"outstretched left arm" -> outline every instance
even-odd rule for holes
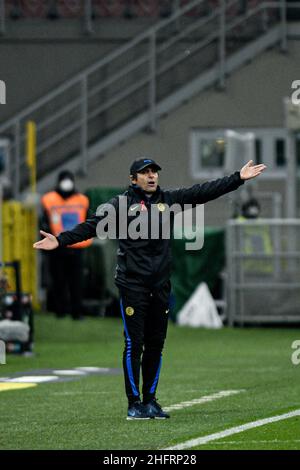
[[[174,190],[166,191],[169,195],[170,199],[172,203],[178,203],[182,206],[185,204],[202,204],[215,199],[232,191],[236,190],[240,186],[244,184],[245,180],[251,179],[261,174],[266,167],[264,164],[254,165],[252,159],[239,171],[237,171],[231,175],[201,184],[197,184],[189,188],[183,188]]]

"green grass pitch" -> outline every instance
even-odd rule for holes
[[[245,390],[242,393],[171,412],[171,420],[126,421],[127,406],[122,375],[108,376],[92,375],[76,381],[40,384],[33,388],[0,392],[0,449],[88,449],[123,450],[140,449],[153,450],[166,448],[200,436],[204,436],[253,421],[300,409],[300,365],[296,366],[291,363],[292,342],[300,337],[299,329],[259,328],[210,330],[182,328],[170,324],[163,359],[163,363],[157,395],[160,403],[165,406],[195,399],[224,390]],[[91,366],[120,368],[123,348],[122,320],[108,318],[100,319],[90,318],[83,322],[73,322],[69,319],[57,320],[50,316],[36,314],[36,357],[28,358],[8,355],[6,365],[0,365],[0,376],[7,377],[14,373],[47,368],[63,369],[84,366]],[[196,448],[205,449],[300,449],[300,417],[295,417],[214,441]]]

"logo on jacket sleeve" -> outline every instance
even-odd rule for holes
[[[129,306],[128,306],[125,311],[126,313],[126,315],[131,316],[134,314],[134,308]]]

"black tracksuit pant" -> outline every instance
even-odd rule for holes
[[[123,366],[124,372],[126,393],[130,404],[140,399],[140,391],[139,387],[140,375],[140,369],[142,368],[143,387],[142,385],[143,401],[146,403],[155,397],[156,388],[158,383],[162,359],[162,352],[167,331],[169,307],[170,287],[170,283],[168,280],[164,285],[156,289],[141,292],[141,291],[120,287],[120,296],[121,312],[124,325],[125,347],[123,357]]]

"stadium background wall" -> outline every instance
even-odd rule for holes
[[[122,19],[110,20],[96,24],[95,32],[92,37],[82,35],[82,28],[79,20],[61,20],[57,23],[39,19],[24,19],[20,22],[7,21],[7,33],[1,37],[0,46],[0,77],[9,85],[7,91],[7,100],[9,105],[1,108],[1,119],[8,119],[47,93],[66,80],[103,57],[115,48],[120,46],[140,32],[145,25],[145,20],[140,20],[132,23]],[[16,73],[16,63],[18,70],[23,73]],[[148,19],[146,27],[150,24]]]

